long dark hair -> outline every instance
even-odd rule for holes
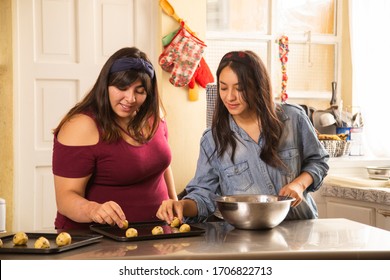
[[[54,134],[58,133],[64,123],[68,121],[77,114],[84,113],[88,113],[93,115],[99,127],[103,141],[112,142],[117,141],[121,136],[120,130],[116,122],[116,115],[111,107],[109,98],[108,89],[109,86],[115,86],[119,88],[125,88],[134,82],[139,78],[147,94],[146,99],[133,119],[128,124],[128,130],[131,136],[139,142],[144,143],[151,139],[157,130],[160,120],[160,110],[164,111],[159,96],[157,84],[156,75],[150,76],[147,71],[132,69],[118,72],[110,73],[110,70],[114,62],[121,58],[139,58],[145,60],[151,64],[146,54],[135,47],[127,47],[119,50],[112,55],[105,63],[94,85],[87,95],[69,111],[54,130]]]
[[[262,132],[264,139],[264,146],[260,155],[261,159],[268,164],[275,167],[284,167],[284,164],[277,154],[279,141],[283,128],[283,124],[278,118],[276,105],[273,100],[271,81],[267,70],[261,59],[253,51],[241,51],[229,52],[222,58],[216,73],[217,77],[217,82],[218,94],[211,128],[213,137],[216,144],[216,151],[219,158],[230,148],[232,152],[230,157],[233,163],[237,142],[238,141],[230,127],[229,120],[229,112],[223,103],[219,93],[220,91],[219,79],[221,71],[226,67],[230,67],[237,76],[239,84],[242,89],[242,95],[243,99],[248,105],[250,110],[254,110],[261,124]]]

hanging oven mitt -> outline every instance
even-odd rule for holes
[[[159,59],[159,63],[163,70],[171,73],[169,80],[171,84],[177,87],[182,87],[188,85],[198,66],[203,54],[206,44],[202,41],[190,33],[184,28],[183,22],[181,28],[169,44],[165,48]]]
[[[214,78],[208,65],[204,59],[203,56],[200,61],[199,65],[192,78],[189,84],[187,85],[191,88],[195,87],[194,86],[195,82],[197,82],[201,87],[206,88],[207,84],[212,83],[214,82]]]
[[[209,67],[203,57],[202,58],[197,69],[188,85],[189,89],[189,97],[190,101],[194,101],[198,100],[198,83],[201,87],[206,88],[207,84],[212,83],[214,82],[214,78],[211,72]]]

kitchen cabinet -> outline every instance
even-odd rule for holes
[[[386,187],[381,188],[363,187],[359,186],[325,183],[314,197],[314,198],[317,203],[320,218],[344,218],[380,228],[390,231],[390,188]]]

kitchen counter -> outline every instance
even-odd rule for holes
[[[284,221],[278,226],[270,230],[239,230],[224,222],[215,222],[196,225],[205,228],[206,232],[200,236],[138,241],[134,242],[123,242],[115,241],[105,237],[100,242],[60,253],[50,254],[0,254],[2,260],[12,259],[16,260],[21,259],[71,259],[75,260],[82,259],[94,260],[99,259],[214,259],[390,259],[390,232],[377,228],[345,219],[318,219],[314,220]]]
[[[365,178],[354,177],[328,176],[320,190],[321,195],[327,197],[336,197],[340,198],[357,200],[385,205],[390,205],[390,186],[389,181],[374,180]]]

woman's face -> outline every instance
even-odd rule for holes
[[[108,86],[109,97],[110,103],[113,110],[119,119],[125,119],[126,121],[132,118],[146,99],[147,95],[146,91],[139,79],[126,88],[118,88],[115,86]]]
[[[239,84],[238,78],[234,71],[228,66],[221,71],[219,78],[219,88],[220,96],[225,106],[229,112],[233,117],[244,117],[249,116],[251,112],[250,112],[248,104],[244,100],[242,96],[242,85]]]

